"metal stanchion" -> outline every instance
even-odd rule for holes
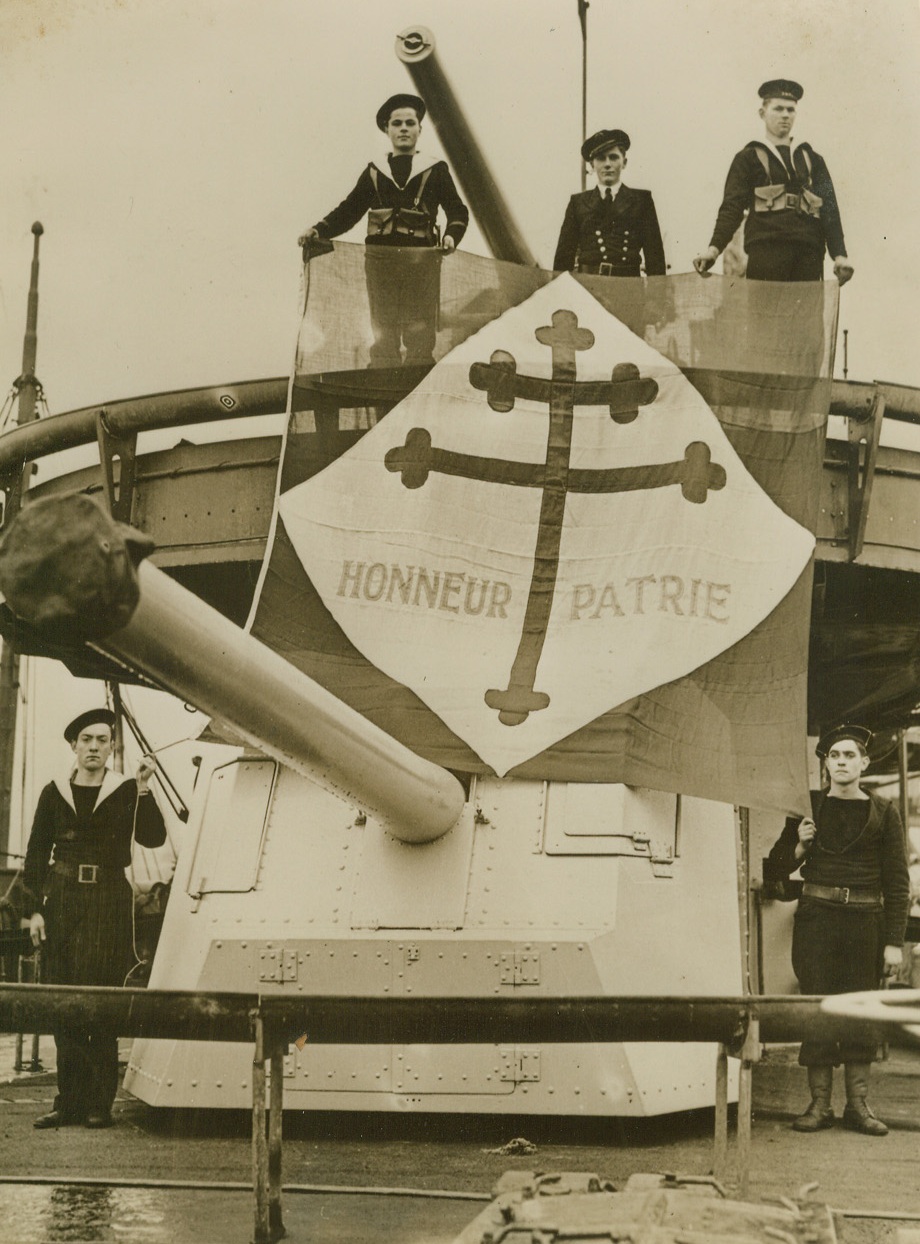
[[[253,1013],[254,1043],[252,1074],[252,1151],[254,1202],[254,1244],[270,1244],[268,1150],[266,1136],[266,1106],[265,1102],[266,1084],[264,1022],[261,1014],[257,1009]]]
[[[270,1088],[267,1165],[268,1169],[268,1215],[271,1240],[279,1240],[285,1233],[282,1217],[281,1193],[282,1189],[282,1149],[284,1056],[287,1046],[278,1044],[277,1037],[271,1040],[270,1063]]]
[[[721,1182],[725,1181],[727,1174],[728,1148],[728,1051],[725,1043],[718,1043],[717,1050],[715,1095],[714,1149],[713,1156],[713,1176]]]
[[[30,956],[19,954],[17,968],[17,983],[39,984],[41,979],[41,948],[35,948]],[[31,1057],[29,1067],[30,1072],[38,1072],[43,1070],[40,1058],[40,1034],[36,1031],[32,1034],[31,1049]],[[21,1031],[16,1033],[14,1070],[18,1073],[26,1069],[23,1058],[24,1035]],[[29,980],[25,983],[23,970],[26,963],[30,964]]]

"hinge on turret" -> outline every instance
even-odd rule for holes
[[[539,1049],[516,1047],[500,1047],[500,1079],[504,1082],[520,1083],[525,1082],[538,1082],[541,1078],[541,1053]]]
[[[260,949],[259,956],[260,967],[259,974],[259,982],[266,982],[272,981],[282,983],[286,981],[296,981],[298,976],[298,958],[296,950],[288,949],[269,943]]]
[[[653,840],[646,832],[639,831],[630,835],[637,852],[642,853],[647,852],[654,876],[668,878],[672,876],[672,868],[674,860],[674,849],[671,843]]]
[[[524,985],[534,985],[540,983],[540,956],[538,952],[503,952],[500,956],[500,980],[501,984]]]
[[[653,874],[657,878],[671,878],[673,874],[674,853],[671,844],[651,841],[649,845],[649,852],[650,862]]]

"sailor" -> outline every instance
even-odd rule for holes
[[[764,139],[750,141],[733,159],[709,247],[692,261],[697,272],[704,276],[733,237],[745,214],[744,247],[748,257],[746,277],[753,280],[786,281],[822,281],[825,249],[833,261],[834,274],[841,285],[851,278],[854,270],[848,259],[835,191],[825,160],[806,142],[796,143],[792,132],[803,87],[788,79],[774,79],[761,84],[759,114],[764,124]]]
[[[36,948],[44,943],[42,976],[45,984],[123,986],[133,962],[133,893],[124,871],[131,861],[132,839],[151,848],[165,842],[165,823],[148,786],[156,765],[149,756],[141,759],[135,779],[111,772],[106,763],[112,753],[115,715],[103,707],[84,712],[71,721],[63,733],[76,759],[68,778],[50,781],[39,795],[24,867],[24,882],[31,906],[30,935]],[[117,1036],[89,1020],[76,1026],[54,1024],[58,1088],[52,1111],[35,1120],[34,1127],[42,1129],[78,1124],[93,1128],[110,1127],[118,1079]]]
[[[844,724],[823,735],[815,748],[827,775],[825,788],[812,794],[812,818],[789,818],[770,854],[764,871],[784,879],[799,868],[804,883],[793,923],[792,962],[802,993],[819,995],[878,989],[883,973],[894,975],[901,965],[910,891],[903,829],[896,806],[866,790],[859,782],[869,763],[868,748],[872,735],[864,726]],[[846,1099],[843,1126],[869,1136],[883,1136],[888,1130],[867,1105],[870,1066],[876,1054],[875,1042],[861,1038],[832,1041],[806,1033],[799,1054],[799,1064],[807,1068],[811,1104],[793,1123],[794,1130],[810,1133],[832,1126],[834,1118],[831,1102],[834,1066],[844,1063]]]
[[[446,162],[424,158],[416,151],[427,106],[413,94],[396,94],[387,99],[375,115],[378,128],[387,136],[393,148],[385,163],[372,162],[363,170],[348,197],[298,239],[302,247],[312,239],[331,239],[348,231],[367,214],[366,261],[367,288],[374,341],[370,351],[370,366],[398,366],[403,362],[402,347],[408,364],[433,363],[440,290],[440,254],[453,251],[464,235],[470,215],[459,195]],[[446,220],[442,240],[438,228],[438,210],[443,210]]]
[[[633,189],[622,183],[621,176],[626,166],[630,139],[622,129],[597,131],[581,147],[581,156],[592,168],[597,180],[596,188],[572,196],[567,206],[553,262],[554,270],[613,276],[638,277],[643,258],[645,274],[651,276],[664,275],[666,270],[664,250],[654,203],[650,191]]]

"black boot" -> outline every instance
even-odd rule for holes
[[[845,1127],[863,1134],[873,1136],[885,1136],[888,1132],[887,1126],[875,1116],[866,1101],[869,1081],[870,1064],[855,1064],[847,1063],[845,1067],[845,1078],[847,1102],[843,1115],[843,1123]]]
[[[826,1129],[833,1125],[834,1115],[831,1106],[831,1099],[833,1079],[833,1067],[823,1065],[807,1067],[808,1082],[811,1095],[811,1102],[805,1112],[793,1121],[793,1129],[800,1132],[811,1133]]]

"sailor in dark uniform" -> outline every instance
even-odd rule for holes
[[[366,273],[370,315],[374,337],[369,357],[371,366],[399,366],[403,361],[416,364],[433,363],[440,292],[440,261],[442,253],[453,251],[466,231],[470,212],[460,198],[446,162],[422,157],[415,152],[427,107],[417,95],[398,94],[389,98],[376,113],[377,127],[388,136],[393,149],[385,164],[369,163],[346,198],[298,239],[302,247],[311,239],[331,239],[346,232],[368,215]],[[447,219],[441,241],[438,224],[439,208]]]
[[[43,977],[45,984],[122,986],[134,962],[132,917],[133,893],[124,871],[131,862],[132,839],[149,848],[161,845],[166,837],[164,820],[147,786],[156,766],[149,756],[141,759],[135,780],[105,767],[113,746],[114,713],[104,708],[82,713],[63,732],[77,761],[68,779],[51,781],[39,795],[24,867],[24,884],[31,901],[30,933],[33,944],[40,947],[48,937],[43,954]],[[33,1123],[39,1130],[81,1123],[90,1128],[110,1127],[118,1080],[117,1035],[88,1021],[79,1025],[54,1025],[58,1091],[52,1111]]]
[[[798,104],[804,89],[796,82],[778,78],[764,83],[758,90],[762,101],[759,114],[765,125],[765,138],[751,142],[733,158],[709,247],[694,259],[694,268],[704,276],[733,237],[745,214],[744,247],[748,255],[747,278],[754,280],[789,281],[818,281],[823,279],[825,250],[829,253],[840,285],[852,278],[853,268],[848,260],[834,187],[824,159],[807,143],[796,143],[791,136]]]
[[[592,166],[598,182],[597,188],[571,196],[566,210],[553,263],[553,270],[638,278],[643,259],[646,276],[665,275],[666,268],[663,244],[651,191],[629,188],[620,181],[631,140],[623,130],[601,130],[586,140],[581,149],[582,158]]]
[[[846,724],[831,730],[819,740],[816,750],[826,769],[827,787],[812,794],[812,818],[789,818],[765,865],[765,880],[783,881],[800,868],[804,883],[795,916],[792,947],[793,967],[803,994],[830,994],[877,989],[883,973],[895,974],[901,965],[910,890],[904,835],[897,807],[860,786],[860,780],[869,763],[867,749],[872,737],[868,728]],[[810,1133],[832,1126],[834,1118],[831,1103],[833,1066],[844,1063],[847,1104],[843,1113],[843,1125],[868,1136],[884,1136],[888,1130],[867,1105],[870,1064],[876,1054],[876,1042],[859,1032],[839,1041],[806,1031],[798,1059],[807,1070],[812,1103],[793,1123],[794,1130]]]

